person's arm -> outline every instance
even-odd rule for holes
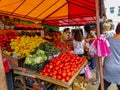
[[[91,37],[89,38],[89,42],[92,43],[97,37],[95,33],[96,32],[91,31],[90,35],[91,33]]]
[[[87,42],[84,40],[83,44],[83,48],[86,54],[87,51],[88,52]]]
[[[73,40],[73,49],[76,45],[75,40]]]

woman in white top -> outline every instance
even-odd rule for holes
[[[82,29],[78,29],[76,30],[75,30],[73,44],[74,50],[73,51],[74,53],[80,56],[83,56],[84,54],[85,45],[85,41],[82,34],[80,30]]]

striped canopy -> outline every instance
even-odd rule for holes
[[[89,22],[95,22],[96,20],[96,15],[95,0],[0,0],[0,15],[5,15],[9,16],[13,18],[19,18],[25,20],[36,22],[38,22],[49,25],[58,26],[68,26],[83,25]]]

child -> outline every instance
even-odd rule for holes
[[[77,30],[75,30],[73,44],[74,50],[73,51],[74,53],[81,57],[82,56],[84,55],[85,43],[85,41],[82,34],[78,28]]]

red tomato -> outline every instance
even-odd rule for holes
[[[59,67],[62,68],[63,66],[63,64],[60,64]]]
[[[46,72],[42,74],[46,75],[44,76],[46,76],[50,75]]]
[[[51,73],[48,74],[52,77],[54,75]]]
[[[51,76],[54,78],[57,78],[56,75]]]
[[[61,78],[62,81],[66,82],[65,78]]]
[[[67,83],[70,79],[70,77],[68,76],[67,77],[66,75],[65,80]]]
[[[75,69],[72,67],[69,69],[72,71]]]
[[[57,75],[57,79],[61,80],[60,79],[62,78],[61,75]]]
[[[50,67],[49,69],[48,67],[47,72],[50,73],[51,71]]]
[[[66,77],[66,72],[62,72],[62,76],[65,77]]]
[[[53,69],[58,70],[59,68],[59,66],[57,66]]]
[[[67,64],[66,69],[69,69],[69,71],[71,67],[72,66],[68,65]]]
[[[69,72],[68,71],[67,76],[72,76],[72,74],[73,73]]]
[[[55,75],[57,74],[57,71],[54,71],[52,72],[54,76]]]
[[[71,76],[75,75],[74,74],[74,71],[71,71]]]
[[[61,75],[62,73],[62,71],[60,70],[58,70],[58,74]]]
[[[49,64],[45,65],[46,68],[50,67],[49,66]]]
[[[52,70],[53,66],[54,65],[49,65],[49,69],[50,67]]]
[[[69,73],[70,71],[69,67],[67,70],[66,68],[66,72]]]

